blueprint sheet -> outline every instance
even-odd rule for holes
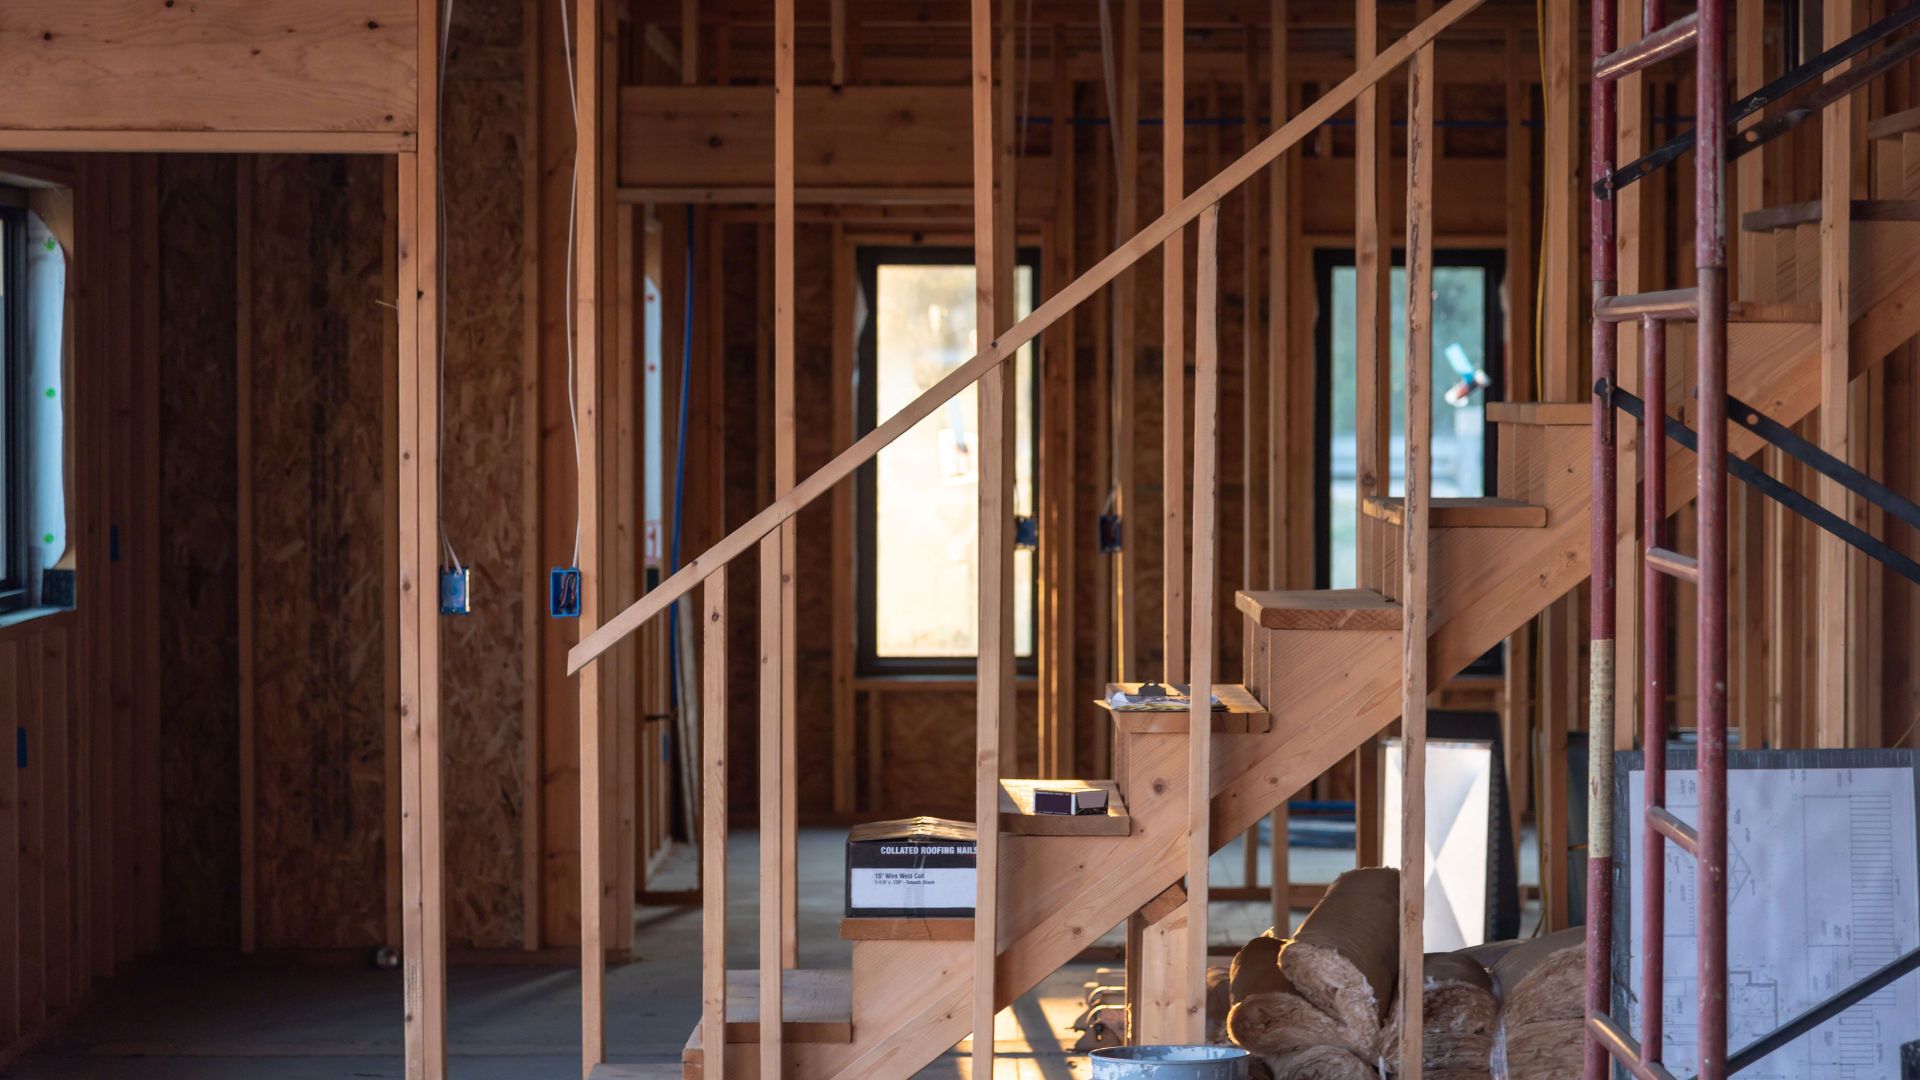
[[[1920,903],[1917,899],[1914,772],[1911,768],[1729,769],[1729,1052],[1738,1050],[1920,943]],[[1907,976],[1740,1074],[1743,1080],[1899,1080],[1899,1045],[1920,1038],[1920,976]],[[1669,842],[1665,862],[1664,1057],[1671,1072],[1682,1077],[1696,1074],[1696,871],[1693,858]],[[1630,829],[1632,939],[1630,1012],[1635,1037],[1641,1032],[1640,874],[1645,834],[1640,822],[1645,773],[1635,770],[1629,775],[1628,802],[1619,809],[1634,824]],[[1681,820],[1697,825],[1697,785],[1694,771],[1668,771],[1668,806]]]

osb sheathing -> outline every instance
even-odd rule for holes
[[[447,323],[443,455],[443,513],[452,546],[471,573],[472,615],[441,620],[448,938],[476,948],[522,945],[521,816],[527,794],[522,779],[524,672],[521,660],[524,575],[522,449],[528,417],[521,384],[524,331],[522,295],[524,197],[521,158],[525,124],[523,5],[516,0],[465,0],[454,22],[442,127],[447,196]]]
[[[385,931],[383,655],[382,651],[383,453],[382,392],[388,366],[383,343],[383,228],[383,162],[377,158],[263,156],[255,162],[251,248],[251,377],[254,598],[252,655],[256,673],[253,712],[257,735],[259,928],[261,947],[353,947],[380,943]]]
[[[162,925],[166,945],[226,949],[236,944],[239,920],[238,698],[235,339],[235,172],[233,158],[209,155],[166,156],[159,162],[159,296],[160,524],[161,684],[163,835]]]

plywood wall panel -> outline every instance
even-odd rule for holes
[[[528,794],[522,781],[524,669],[520,662],[525,579],[531,554],[524,552],[522,449],[529,417],[521,387],[524,328],[522,274],[524,254],[522,148],[526,102],[522,34],[525,5],[518,0],[463,0],[455,15],[442,126],[449,226],[442,253],[448,269],[442,505],[451,542],[472,575],[473,614],[442,620],[442,687],[445,770],[448,934],[452,942],[478,948],[522,945],[521,817]]]
[[[384,715],[381,642],[382,497],[381,380],[386,376],[381,327],[383,172],[377,158],[268,156],[256,163],[252,256],[255,633],[259,893],[261,947],[352,947],[380,943],[384,936]]]
[[[164,945],[231,949],[237,942],[239,913],[238,848],[238,644],[235,426],[235,167],[232,157],[178,154],[160,162],[160,433],[160,601],[166,615],[157,692],[165,737],[161,742],[162,822],[166,858],[161,868]]]
[[[0,100],[7,102],[5,128],[33,130],[244,132],[410,132],[415,127],[418,25],[415,0],[197,0],[179,3],[132,0],[11,0],[0,8]]]

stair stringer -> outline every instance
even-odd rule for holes
[[[1854,226],[1850,301],[1856,314],[1850,328],[1850,373],[1856,377],[1875,366],[1899,346],[1920,334],[1920,268],[1910,254],[1920,248],[1920,222],[1861,222]],[[1814,322],[1735,322],[1728,325],[1729,393],[1789,427],[1814,412],[1820,401],[1819,324]],[[1668,452],[1668,507],[1676,512],[1690,503],[1695,492],[1695,455],[1670,442]],[[1668,324],[1670,382],[1693,364],[1695,337],[1693,324]],[[1729,431],[1729,451],[1747,458],[1766,445],[1759,437],[1734,424]],[[1698,403],[1669,389],[1669,401],[1678,401],[1678,418],[1698,429]],[[1632,445],[1638,438],[1637,425],[1626,419],[1621,428],[1622,445]],[[1622,534],[1632,529],[1632,514],[1621,514]]]

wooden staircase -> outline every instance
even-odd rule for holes
[[[1224,719],[1214,722],[1212,836],[1234,838],[1393,721],[1399,712],[1401,632],[1397,558],[1398,500],[1374,499],[1364,507],[1360,589],[1238,593],[1246,636],[1245,690],[1262,708],[1258,720]],[[1497,497],[1435,501],[1431,544],[1430,663],[1436,680],[1458,672],[1588,576],[1589,408],[1585,403],[1491,404],[1487,413],[1501,434]],[[1032,835],[1031,823],[1003,820],[998,985],[1005,1006],[1183,877],[1186,830],[1186,713],[1116,713],[1114,726],[1116,783],[1129,829],[1072,829],[1072,835]],[[788,996],[790,1076],[844,1078],[910,1075],[968,1035],[972,989],[970,921],[937,919],[941,928],[901,927],[884,939],[856,926],[844,1028],[817,1023],[818,997]],[[1799,285],[1730,326],[1731,392],[1786,424],[1802,419],[1817,402],[1818,324],[1780,306],[1806,303]],[[1854,224],[1855,337],[1873,342],[1855,353],[1856,368],[1870,365],[1920,330],[1920,267],[1905,255],[1920,245],[1920,220],[1870,215]],[[1776,265],[1799,267],[1807,255],[1805,225],[1773,229]],[[1669,496],[1676,508],[1693,492],[1692,456],[1672,450]],[[729,1047],[727,1076],[755,1076],[755,1047],[744,1041]],[[700,1077],[704,1051],[696,1031],[682,1058],[686,1077]],[[1759,444],[1735,429],[1735,452],[1751,452]],[[1690,348],[1691,334],[1675,331],[1671,356]]]

